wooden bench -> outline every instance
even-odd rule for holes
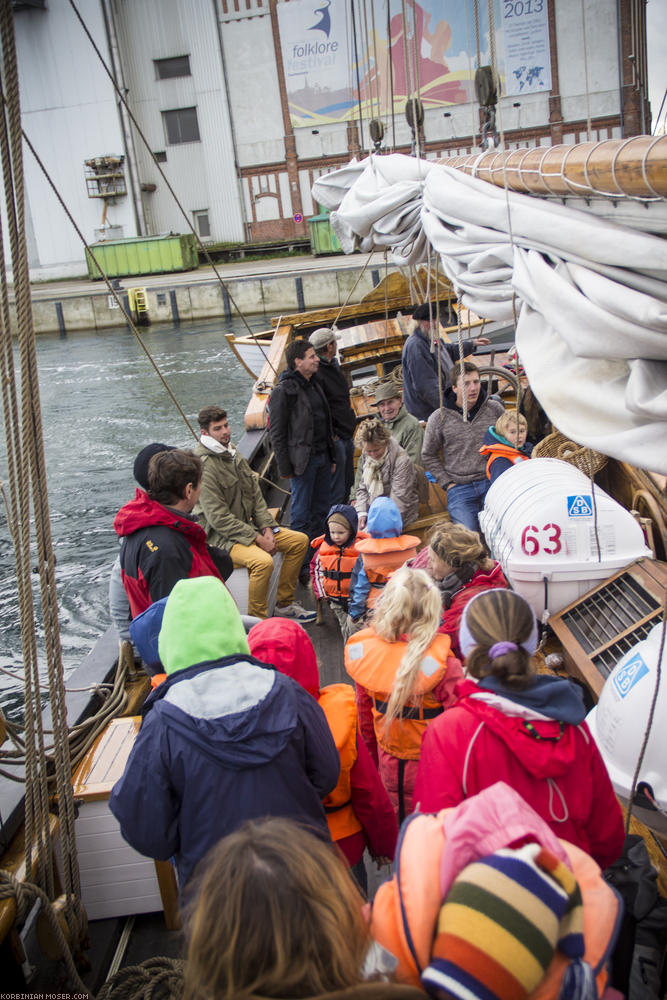
[[[139,854],[123,839],[118,822],[109,810],[108,801],[113,786],[121,776],[138,732],[141,720],[139,716],[115,718],[97,739],[73,775],[74,794],[79,803],[79,812],[75,828],[81,879],[82,900],[90,920],[163,910],[166,927],[171,930],[179,928],[178,891],[174,868],[169,861],[154,861]]]

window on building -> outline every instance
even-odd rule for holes
[[[211,233],[208,210],[193,211],[193,216],[194,224],[200,238],[203,239],[211,237]]]
[[[196,107],[191,107],[164,111],[162,115],[166,138],[169,145],[200,141],[200,137]]]
[[[158,163],[162,163],[167,162],[167,155],[166,151],[162,150],[163,151],[158,151],[154,152],[155,159]]]
[[[155,72],[158,80],[189,76],[191,75],[189,55],[154,60]]]

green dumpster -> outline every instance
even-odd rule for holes
[[[89,278],[95,280],[101,278],[100,267],[109,278],[151,274],[168,273],[193,269],[198,266],[197,242],[194,235],[174,235],[130,238],[112,241],[102,241],[90,244],[99,268],[90,252],[86,251]]]
[[[328,211],[324,210],[321,213],[307,220],[309,228],[311,245],[311,252],[315,255],[342,253],[343,251],[337,238],[331,227]]]

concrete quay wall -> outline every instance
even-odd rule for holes
[[[340,257],[327,266],[313,267],[311,263],[298,270],[297,261],[290,261],[291,267],[271,273],[224,276],[222,285],[209,269],[205,277],[199,272],[121,279],[118,294],[126,310],[132,315],[128,293],[134,289],[144,290],[148,317],[151,323],[170,322],[187,322],[222,317],[229,319],[238,314],[277,316],[305,310],[343,305],[351,294],[350,302],[358,301],[375,287],[384,275],[384,267],[369,264],[364,272],[365,259],[359,257],[352,266],[337,266]],[[106,285],[99,282],[63,283],[57,287],[33,286],[33,312],[36,333],[46,333],[121,327],[126,324],[125,317]],[[357,278],[359,283],[352,293]]]

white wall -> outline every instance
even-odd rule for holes
[[[620,109],[617,7],[615,0],[571,0],[555,5],[559,67],[559,79],[562,113],[565,121],[585,119],[588,113],[593,117],[618,114]]]
[[[229,100],[233,114],[239,161],[243,167],[284,161],[284,130],[270,18],[268,15],[247,20],[223,22],[221,29],[229,89]]]
[[[236,177],[230,117],[225,88],[216,18],[211,0],[144,0],[133,2],[114,0],[115,17],[130,105],[153,151],[166,151],[167,159],[161,166],[190,220],[193,212],[208,209],[212,240],[244,240],[243,216]],[[188,232],[183,217],[141,140],[136,140],[141,182],[156,183],[157,192],[143,196],[154,232]],[[196,106],[201,142],[167,145],[161,111]],[[157,81],[153,60],[189,55],[191,76]]]
[[[84,159],[107,154],[122,155],[124,151],[122,133],[111,85],[67,0],[49,0],[48,10],[15,11],[14,15],[23,128],[33,144],[86,239],[91,243],[101,222],[103,201],[88,198],[85,180]],[[28,222],[34,236],[30,243],[30,262],[36,276],[49,276],[50,268],[62,274],[82,274],[86,271],[83,247],[30,152],[24,146],[24,168],[30,214]],[[79,0],[79,9],[103,54],[108,55],[99,0]],[[107,221],[123,227],[125,236],[136,235],[132,201],[129,195],[108,206]],[[3,226],[6,218],[3,204]]]

